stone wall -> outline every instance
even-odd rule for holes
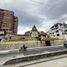
[[[0,44],[0,50],[11,49],[18,49],[22,46],[24,45],[22,44],[18,43],[20,44],[9,44],[11,45],[4,44]],[[35,47],[45,47],[46,46],[45,41],[39,42],[41,41],[37,41],[34,43],[24,43],[28,48]],[[51,42],[51,46],[54,46],[63,45],[63,42]]]
[[[8,44],[10,45],[6,44],[0,44],[0,50],[4,50],[13,49],[20,49],[21,46],[23,46],[23,44],[18,43],[20,44]],[[40,47],[41,45],[40,41],[38,41],[32,44],[31,42],[30,44],[24,43],[28,48],[33,47]]]

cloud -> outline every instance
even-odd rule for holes
[[[18,34],[23,34],[27,31],[30,31],[31,29],[31,27],[22,27],[21,24],[18,28],[19,32],[18,30]]]
[[[66,9],[67,4],[67,0],[0,0],[0,8],[11,10],[15,12],[15,16],[16,14],[19,18],[19,23],[18,32],[22,33],[26,31],[27,30],[31,29],[33,26],[34,25],[36,25],[38,29],[38,30],[42,30],[45,31],[49,29],[54,23],[66,21],[65,22],[67,21],[66,17],[67,19],[67,7]]]
[[[42,6],[41,13],[41,14],[45,15],[51,19],[56,19],[61,17],[62,15],[67,14],[67,7],[66,9],[67,4],[67,0],[49,0],[47,5],[46,6],[42,5],[41,8]]]

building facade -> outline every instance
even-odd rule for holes
[[[41,33],[39,34],[40,40],[44,40],[42,41],[47,40],[45,39],[50,37],[47,35],[48,34],[42,31],[38,33]]]
[[[35,25],[34,25],[30,31],[26,31],[25,33],[21,35],[19,34],[15,36],[13,36],[12,35],[11,40],[43,40],[43,41],[50,36],[46,35],[48,34],[42,31],[38,31]]]
[[[56,23],[56,24],[52,26],[48,32],[47,32],[50,37],[55,38],[67,39],[67,24],[63,23]]]
[[[15,16],[13,11],[6,10],[2,9],[0,9],[0,29],[1,31],[5,31],[6,33],[6,35],[16,35],[17,33],[18,21],[18,17]]]

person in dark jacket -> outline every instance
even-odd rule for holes
[[[26,44],[23,45],[23,50],[26,51],[27,49],[28,48],[24,45]]]
[[[46,46],[51,46],[51,43],[48,39],[46,42]]]
[[[27,46],[26,48],[25,43],[19,50],[19,52],[26,51],[27,50]]]

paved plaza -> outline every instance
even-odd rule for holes
[[[6,50],[4,54],[4,51],[1,51],[0,54],[0,65],[4,65],[2,64],[11,59],[22,57],[23,57],[31,55],[39,54],[44,53],[49,53],[55,51],[57,51],[67,49],[63,46],[57,46],[59,47],[55,46],[57,47],[45,47],[47,48],[43,47],[32,48],[28,48],[27,51],[18,52],[20,51],[18,49],[14,50],[8,50],[8,53]],[[3,52],[3,53],[2,54],[2,52]]]
[[[63,58],[57,59],[50,61],[45,62],[34,64],[32,64],[28,66],[24,66],[27,67],[67,67],[67,57]],[[22,66],[21,65],[21,67],[22,67]]]

